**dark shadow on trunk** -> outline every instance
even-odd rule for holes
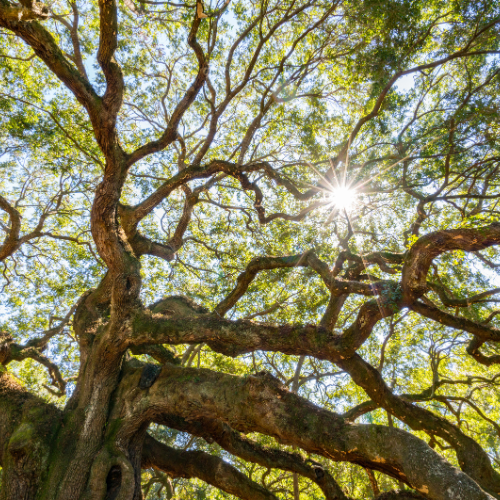
[[[119,466],[116,465],[111,468],[109,472],[106,480],[107,486],[107,492],[105,500],[114,500],[117,498],[120,491],[122,480],[122,472]]]

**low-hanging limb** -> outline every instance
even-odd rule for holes
[[[259,464],[267,468],[274,468],[297,473],[315,482],[322,490],[325,496],[325,500],[350,500],[326,469],[320,464],[311,460],[304,459],[301,455],[284,451],[276,448],[265,447],[245,437],[226,424],[221,422],[207,419],[193,421],[173,416],[165,416],[161,422],[169,427],[201,437],[210,443],[215,442],[228,452],[246,461]],[[385,492],[374,500],[405,500],[424,499],[422,495],[409,491],[402,491],[398,492]],[[150,462],[144,461],[143,466],[149,466]],[[149,437],[146,437],[145,446],[148,442]],[[203,478],[199,475],[193,474],[197,477]],[[149,451],[145,450],[146,456]]]
[[[237,322],[241,335],[236,335],[236,330],[234,336],[230,334],[232,328],[237,328],[235,324],[226,323],[217,327],[213,324],[214,319],[205,317],[202,325],[202,321],[199,317],[200,323],[196,329],[201,338],[207,339],[207,333],[210,338],[208,343],[213,348],[230,355],[238,355],[237,351],[241,344],[245,344],[240,353],[245,352],[249,352],[257,348],[267,350],[277,350],[281,352],[297,354],[307,354],[314,350],[317,352],[312,355],[321,359],[329,359],[334,362],[338,361],[342,362],[342,358],[349,358],[357,348],[355,345],[353,350],[341,352],[330,347],[335,343],[332,337],[320,347],[318,344],[311,346],[311,338],[317,341],[318,335],[322,332],[312,327],[294,327],[290,330],[282,332],[278,329],[271,331],[273,327],[268,330],[268,325],[256,325],[251,323]],[[454,444],[460,450],[457,450],[463,467],[491,492],[497,495],[497,484],[496,475],[492,469],[488,459],[483,451],[478,452],[478,445],[473,441],[459,431],[457,436],[453,436],[456,430],[452,424],[448,423],[453,430],[452,434]],[[361,338],[366,338],[377,321],[381,318],[381,313],[376,309],[379,304],[373,303],[364,304],[364,314],[368,313],[369,318],[371,315],[371,320]],[[451,245],[445,245],[445,250],[460,248],[464,247],[463,241],[458,243],[454,230],[445,232],[444,239],[450,241],[450,235],[455,242]],[[170,342],[175,341],[175,331],[178,328],[172,323],[162,332],[168,336],[163,341]],[[468,330],[472,329],[480,328],[483,332],[487,331],[489,335],[497,333],[492,329],[466,320],[466,326]],[[470,245],[476,248],[478,244],[476,230],[466,230],[465,236],[470,238],[474,241],[466,241],[465,246]],[[479,243],[482,248],[485,245],[497,244],[495,239],[488,236]],[[245,273],[242,280],[243,292],[238,291],[236,295],[243,294],[248,285]],[[489,226],[478,232],[483,236],[492,230],[492,226]],[[231,337],[232,351],[227,350],[224,345]],[[147,329],[153,333],[153,339],[155,333],[159,333],[157,328],[151,328],[151,323]],[[350,327],[352,332],[359,338],[359,329]],[[287,345],[289,336],[294,339],[293,345]],[[428,258],[427,270],[433,258],[439,254],[439,251],[432,258]],[[414,302],[413,306],[419,308],[422,303],[418,302]],[[454,316],[448,315],[448,319],[455,321]],[[480,458],[475,465],[473,457]],[[412,261],[412,256],[407,258],[407,263]],[[421,274],[425,280],[427,271]],[[397,310],[403,304],[395,304]],[[188,336],[187,340],[192,342],[194,339]],[[493,224],[493,234],[497,230]],[[459,237],[464,237],[460,229]],[[295,260],[292,265],[297,264],[298,260]],[[277,267],[289,267],[286,265],[281,265]],[[423,307],[430,308],[425,303]],[[366,321],[362,321],[362,322],[366,327]],[[250,345],[247,343],[250,338],[251,340]],[[438,237],[443,236],[441,231]],[[346,332],[344,332],[344,340],[346,337]],[[464,327],[463,322],[459,327]],[[356,346],[362,345],[356,342]],[[368,312],[373,308],[371,314]],[[305,348],[310,352],[305,352]],[[364,316],[360,314],[359,318]],[[163,338],[161,334],[159,339]],[[466,456],[469,452],[469,458]],[[402,413],[404,417],[404,410]]]
[[[154,468],[165,472],[172,477],[197,478],[219,489],[244,500],[277,500],[276,496],[265,488],[251,480],[237,469],[218,457],[202,451],[188,451],[175,449],[160,442],[147,434],[143,446],[141,468]]]
[[[233,428],[242,432],[258,432],[275,437],[280,443],[298,446],[308,452],[321,455],[334,460],[347,461],[383,472],[412,486],[434,500],[489,500],[493,498],[468,476],[454,467],[419,438],[399,429],[374,425],[349,424],[340,416],[320,408],[308,401],[284,389],[276,379],[268,374],[240,377],[214,372],[204,369],[177,368],[166,364],[152,386],[145,390],[138,389],[142,369],[129,366],[118,389],[117,396],[128,404],[114,410],[110,416],[113,421],[120,422],[120,429],[117,433],[117,441],[128,441],[146,423],[162,419],[163,415],[175,415],[186,418],[208,418],[225,421]]]
[[[256,349],[273,350],[293,354],[310,354],[319,359],[329,359],[345,369],[353,363],[357,357],[343,356],[343,352],[334,348],[340,346],[335,337],[314,327],[289,327],[289,329],[255,324],[248,322],[232,322],[211,316],[203,315],[197,317],[191,328],[186,328],[186,321],[183,322],[183,334],[179,337],[177,332],[181,331],[176,319],[152,318],[152,324],[140,320],[140,327],[145,329],[145,338],[154,339],[158,333],[162,332],[157,338],[162,341],[174,343],[198,341],[206,341],[214,349],[225,354],[234,355],[244,352],[249,352]],[[379,374],[374,369],[372,370],[379,377],[378,384],[383,383],[386,392],[380,390],[380,385],[371,388],[382,398],[390,394],[393,399],[391,404],[397,407],[392,409],[396,415],[411,426],[416,425],[417,429],[429,431],[451,442],[457,449],[462,465],[466,471],[492,492],[496,491],[496,476],[486,455],[473,440],[466,436],[450,423],[425,410],[413,406],[392,396]],[[364,324],[367,332],[371,332],[372,327],[381,317],[377,304],[373,304],[373,324]],[[367,385],[371,379],[364,374],[357,377],[349,370],[356,382],[368,391]],[[405,414],[410,410],[419,414],[410,419]],[[426,428],[425,423],[429,421],[433,424]],[[390,404],[378,402],[381,406]],[[324,341],[318,343],[323,335]],[[356,329],[351,326],[347,331]],[[346,334],[343,339],[349,339]],[[186,336],[188,330],[192,331]]]
[[[225,450],[234,455],[246,461],[258,464],[267,468],[279,469],[295,473],[305,477],[316,483],[324,493],[326,500],[348,500],[340,487],[329,473],[321,465],[310,460],[304,459],[301,455],[284,451],[276,448],[265,447],[256,442],[249,439],[237,432],[228,425],[222,422],[205,418],[200,420],[185,419],[173,416],[164,416],[161,423],[171,428],[204,438],[209,443],[215,442]]]

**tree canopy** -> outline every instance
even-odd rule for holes
[[[34,0],[0,1],[0,500],[74,500],[205,499],[294,500],[404,499],[467,500],[500,499],[500,275],[500,124],[500,4],[489,0],[198,0],[191,2],[144,0],[55,0],[47,4]]]

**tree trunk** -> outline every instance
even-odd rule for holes
[[[2,409],[2,418],[0,422],[0,456],[3,472],[0,500],[52,500],[141,499],[140,481],[142,442],[144,432],[137,433],[127,442],[115,442],[116,428],[111,428],[108,424],[106,408],[112,409],[110,396],[103,404],[97,405],[86,412],[78,408],[64,412],[28,393],[5,372],[1,378],[0,402]],[[109,385],[105,391],[96,390],[96,395],[103,392],[112,393]]]

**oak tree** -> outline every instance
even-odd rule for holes
[[[343,500],[356,498],[461,500],[500,499],[500,384],[498,247],[500,243],[499,4],[489,0],[228,0],[158,1],[0,0],[0,216],[2,276],[0,314],[0,499],[59,500],[170,498],[312,499]]]

